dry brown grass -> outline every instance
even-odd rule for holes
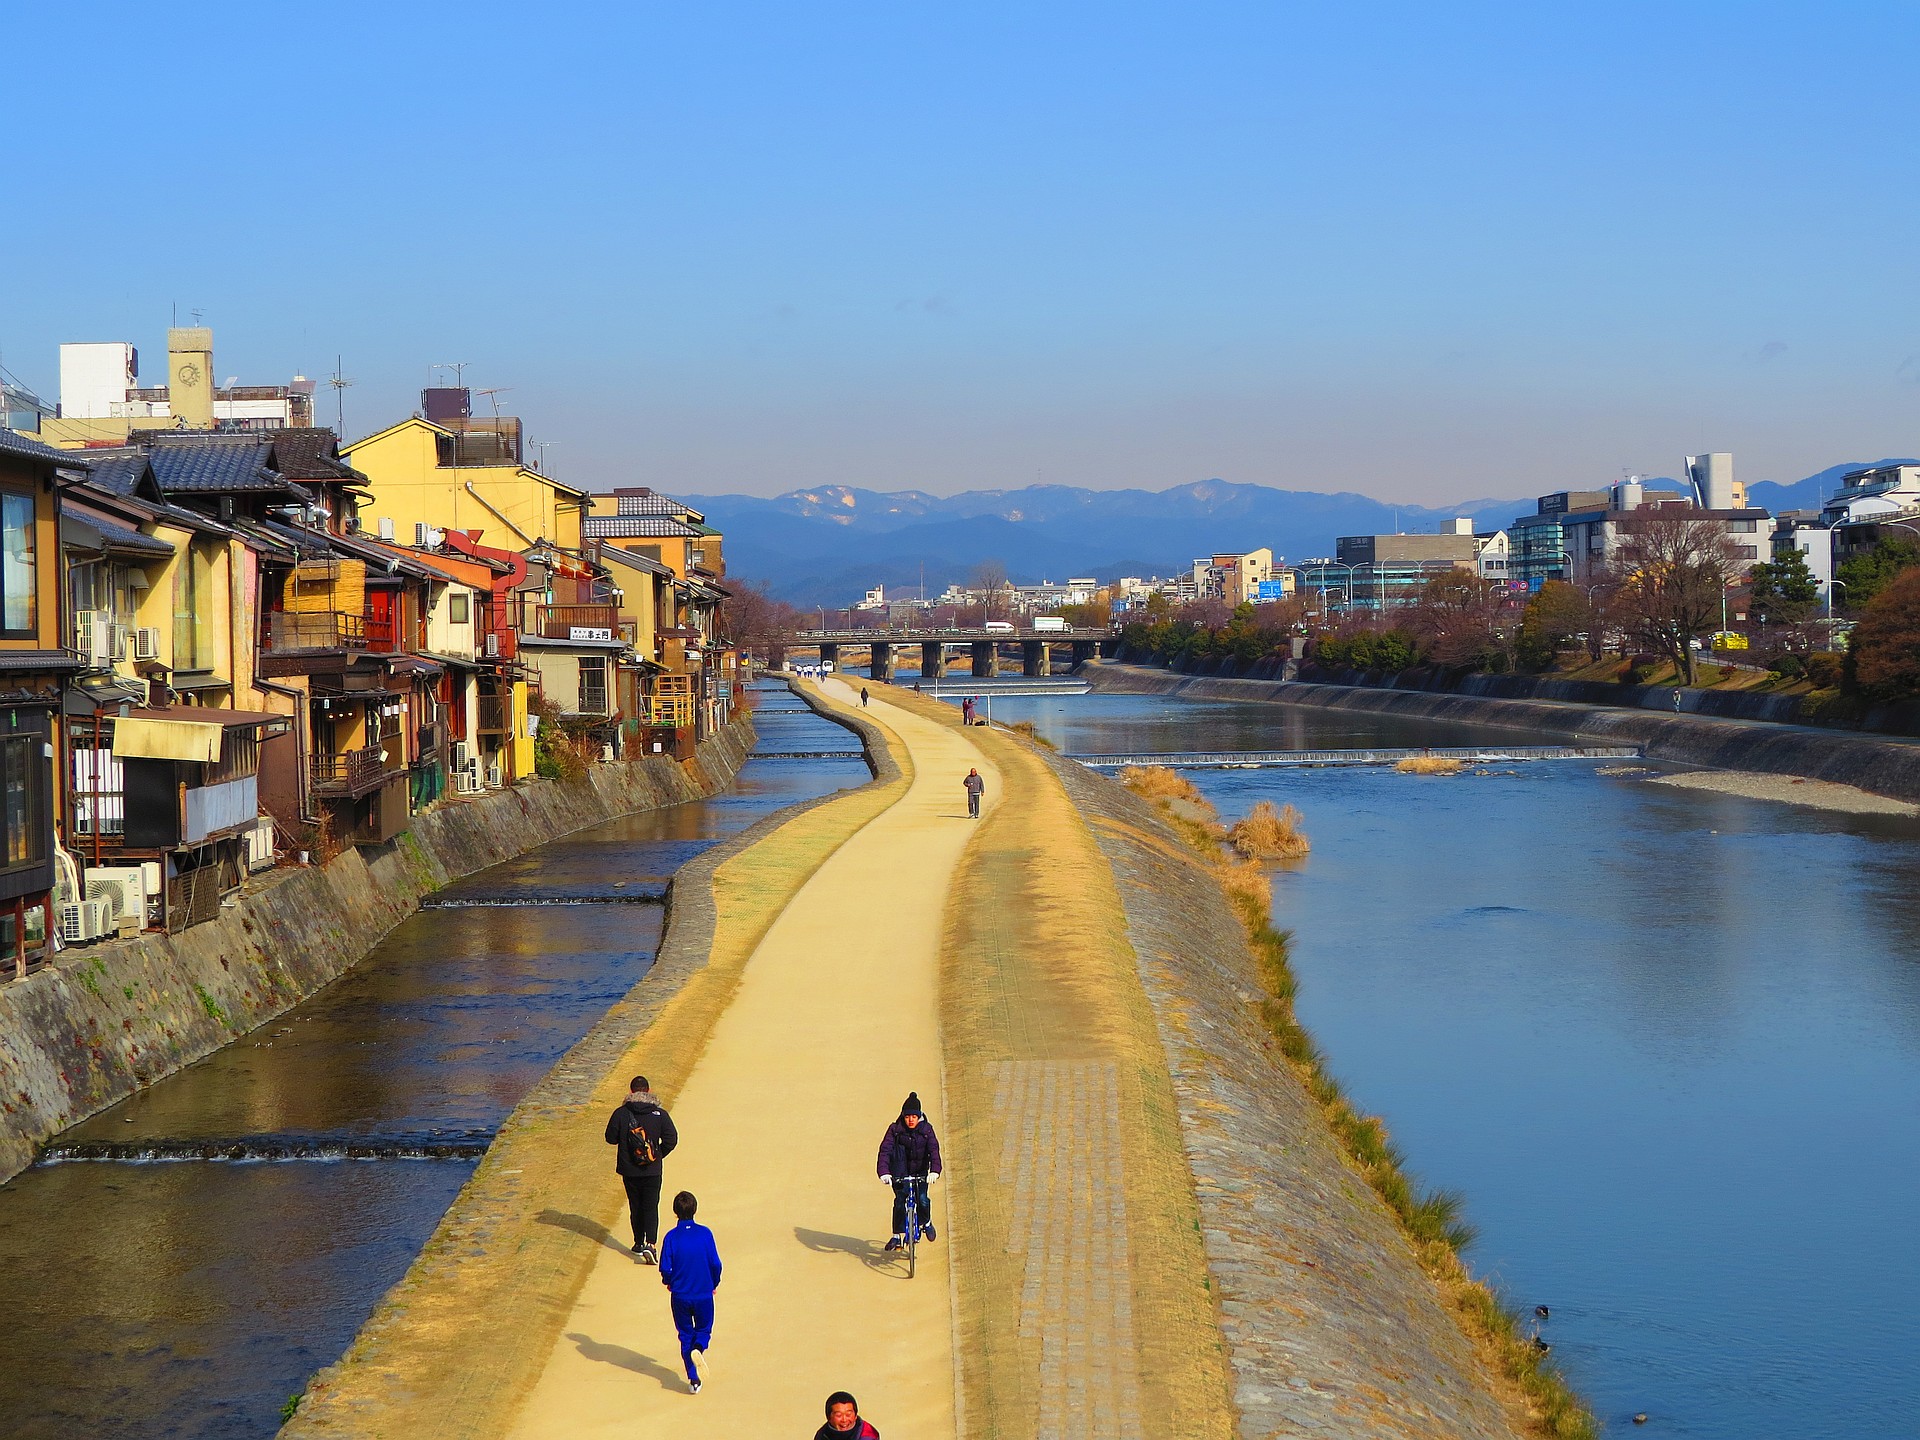
[[[1159,767],[1127,766],[1120,770],[1118,778],[1127,787],[1145,798],[1161,800],[1179,799],[1195,803],[1205,803],[1200,791],[1184,776],[1169,768]]]
[[[1277,810],[1271,801],[1261,800],[1247,814],[1227,831],[1230,842],[1241,855],[1252,860],[1301,859],[1310,852],[1311,844],[1301,828],[1303,816],[1290,802]]]
[[[1407,774],[1430,775],[1458,775],[1463,769],[1466,763],[1459,758],[1428,756],[1416,756],[1400,760],[1395,766],[1397,772]]]
[[[950,896],[942,980],[942,1026],[955,1153],[986,1157],[1008,1153],[1007,1119],[990,1103],[954,1104],[955,1096],[993,1096],[995,1070],[1004,1062],[1110,1061],[1115,1067],[1128,1136],[1122,1172],[1130,1265],[1110,1282],[1131,1288],[1136,1376],[1143,1416],[1178,1416],[1177,1433],[1198,1440],[1227,1440],[1236,1432],[1228,1370],[1170,1074],[1130,941],[1112,870],[1064,788],[1039,756],[1005,731],[971,734],[1000,770],[1007,801],[990,813],[969,849]],[[1026,1440],[1038,1432],[1040,1341],[1022,1333],[1023,1264],[1010,1248],[1013,1194],[991,1163],[952,1167],[950,1203],[962,1243],[954,1252],[967,1440]],[[1199,794],[1172,772],[1157,771],[1166,800],[1190,807]]]

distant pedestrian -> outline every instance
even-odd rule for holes
[[[963,725],[970,727],[974,724],[975,701],[972,697],[966,697],[962,703]]]
[[[860,701],[863,709],[868,707],[869,693],[867,687],[863,686],[860,692]]]
[[[627,1193],[635,1259],[642,1264],[657,1264],[656,1246],[659,1238],[659,1199],[663,1183],[663,1160],[678,1144],[678,1134],[670,1116],[650,1089],[646,1076],[633,1076],[627,1098],[610,1116],[605,1133],[606,1142],[616,1146],[616,1169]]]
[[[691,1392],[700,1393],[703,1373],[711,1368],[706,1354],[710,1347],[714,1322],[714,1293],[721,1279],[722,1267],[712,1232],[694,1221],[698,1201],[690,1192],[682,1191],[672,1201],[678,1222],[661,1245],[659,1263],[662,1281],[670,1290],[672,1314],[680,1342],[685,1371]]]
[[[984,791],[984,781],[976,769],[971,769],[963,782],[967,798],[969,817],[978,820],[980,813],[981,798]]]
[[[1675,713],[1680,713],[1682,706],[1682,693],[1679,688],[1675,688],[1672,693],[1672,708]]]
[[[847,1437],[853,1437],[857,1440],[880,1440],[880,1432],[870,1423],[860,1417],[856,1400],[849,1392],[837,1391],[828,1397],[826,1403],[826,1423],[816,1431],[814,1440],[843,1440]]]
[[[890,1124],[879,1146],[876,1169],[880,1179],[895,1191],[892,1216],[893,1233],[885,1248],[890,1252],[904,1247],[906,1240],[906,1180],[910,1177],[921,1180],[916,1208],[921,1234],[930,1242],[937,1238],[930,1216],[928,1186],[938,1180],[942,1165],[939,1143],[933,1125],[928,1121],[916,1091],[908,1094],[898,1119]]]

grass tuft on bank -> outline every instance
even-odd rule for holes
[[[1230,827],[1228,835],[1233,848],[1250,861],[1304,858],[1311,850],[1310,843],[1302,828],[1303,816],[1291,802],[1277,809],[1270,800],[1256,802],[1247,815]]]
[[[1177,831],[1216,873],[1246,933],[1268,992],[1259,1009],[1276,1045],[1318,1103],[1348,1159],[1397,1217],[1420,1263],[1438,1285],[1465,1332],[1492,1368],[1517,1390],[1535,1433],[1556,1440],[1596,1440],[1598,1432],[1590,1413],[1491,1288],[1473,1277],[1459,1254],[1475,1237],[1458,1194],[1420,1188],[1404,1169],[1404,1160],[1380,1118],[1362,1113],[1349,1100],[1293,1008],[1298,986],[1290,961],[1290,935],[1272,925],[1270,881],[1263,866],[1228,854],[1222,847],[1219,827],[1182,814],[1196,804],[1212,809],[1185,778],[1158,767],[1129,767],[1119,776],[1130,789],[1157,802]]]
[[[1463,770],[1465,762],[1459,758],[1428,756],[1412,756],[1396,762],[1395,769],[1398,773],[1422,775],[1457,775]]]

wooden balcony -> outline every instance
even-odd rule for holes
[[[343,612],[272,612],[269,621],[263,649],[275,655],[366,650],[369,642],[366,617]]]
[[[383,748],[376,745],[336,754],[316,753],[311,758],[311,782],[313,795],[323,797],[358,797],[378,788],[398,767],[382,760]]]
[[[499,695],[480,695],[477,702],[477,732],[481,734],[510,734],[512,716],[511,697]]]
[[[536,606],[535,626],[537,634],[548,639],[593,638],[602,635],[610,639],[618,635],[620,623],[617,608],[611,605],[587,604],[556,605]]]

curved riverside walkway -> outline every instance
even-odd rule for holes
[[[701,1198],[699,1220],[714,1230],[725,1270],[717,1301],[711,1374],[697,1398],[688,1393],[659,1273],[604,1247],[541,1378],[509,1434],[531,1440],[667,1434],[738,1436],[807,1433],[831,1390],[850,1389],[891,1434],[941,1440],[956,1433],[950,1280],[943,1243],[921,1247],[916,1277],[883,1250],[892,1193],[878,1184],[872,1163],[881,1133],[915,1090],[938,1125],[945,1119],[937,1006],[941,932],[949,885],[972,833],[959,780],[974,765],[988,779],[987,806],[998,800],[999,776],[964,735],[876,700],[869,714],[905,744],[915,775],[904,795],[831,855],[788,903],[748,962],[735,996],[671,1107],[683,1144],[668,1161],[663,1230],[672,1193],[685,1188]],[[836,700],[855,699],[842,681],[827,685]],[[935,1186],[935,1228],[946,1220]]]

